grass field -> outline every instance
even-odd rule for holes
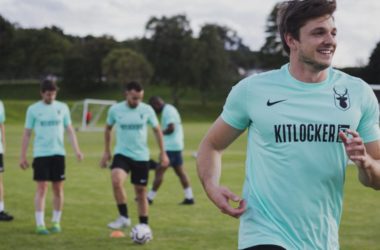
[[[109,237],[110,231],[106,226],[108,222],[116,218],[117,213],[112,194],[109,171],[98,167],[103,148],[103,133],[85,132],[78,133],[81,148],[87,158],[81,163],[76,163],[72,150],[67,142],[67,180],[65,184],[65,206],[62,221],[63,232],[57,235],[39,236],[35,234],[33,195],[35,189],[31,169],[23,171],[18,167],[18,163],[23,125],[11,124],[6,126],[7,150],[5,157],[6,171],[4,175],[6,209],[15,216],[15,221],[7,223],[0,223],[0,250],[15,249],[79,249],[83,250],[110,249],[172,249],[176,250],[187,249],[226,249],[236,249],[238,221],[222,214],[211,204],[205,195],[197,178],[194,159],[191,155],[196,149],[200,140],[210,125],[209,123],[195,123],[185,122],[186,141],[185,160],[186,167],[191,179],[197,204],[188,207],[176,205],[184,198],[179,182],[172,171],[167,172],[164,183],[150,211],[150,222],[155,240],[143,246],[133,244],[129,238],[113,239]],[[344,210],[340,235],[341,249],[360,249],[371,250],[380,249],[380,204],[379,193],[361,186],[357,181],[355,168],[349,167],[347,171]],[[245,139],[241,137],[225,152],[222,183],[230,188],[235,192],[240,193],[244,172]],[[137,222],[136,208],[131,186],[128,182],[126,188],[129,195],[129,208],[133,224]],[[50,226],[51,210],[51,191],[49,191],[46,212],[46,223]],[[150,135],[153,155],[157,155],[157,150]]]

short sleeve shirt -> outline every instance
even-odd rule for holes
[[[68,107],[65,103],[58,101],[54,101],[50,104],[47,104],[42,101],[39,101],[28,107],[26,115],[25,128],[34,130],[35,136],[34,138],[33,157],[41,157],[57,155],[65,155],[64,140],[64,134],[65,128],[71,124],[70,111]]]
[[[178,111],[177,110],[173,105],[169,104],[165,104],[162,112],[161,119],[161,126],[163,130],[167,128],[169,124],[173,124],[174,125],[174,129],[173,133],[165,135],[164,136],[164,142],[165,150],[170,151],[182,151],[184,147],[184,142],[183,129],[181,121],[181,118]]]
[[[154,127],[158,127],[158,120],[154,111],[150,106],[144,103],[140,103],[136,108],[129,107],[125,101],[113,105],[109,110],[107,117],[107,124],[111,126],[115,125],[116,129],[116,145],[114,150],[114,154],[121,154],[137,161],[148,161],[150,157],[150,154],[147,141],[147,125]]]
[[[6,118],[5,113],[4,105],[3,104],[1,100],[0,103],[0,124],[3,124],[4,123]],[[4,151],[4,145],[2,143],[2,138],[4,135],[3,136],[0,130],[0,153],[1,155]]]
[[[227,99],[221,117],[229,125],[240,130],[248,129],[248,141],[246,161],[246,177],[243,190],[243,196],[247,201],[247,211],[241,216],[239,234],[239,249],[262,244],[272,244],[279,245],[287,249],[339,249],[338,230],[342,212],[343,187],[345,176],[345,169],[348,160],[342,143],[338,135],[339,131],[350,129],[358,131],[365,143],[380,139],[378,102],[371,88],[363,81],[332,68],[328,69],[328,76],[325,81],[318,83],[307,83],[301,82],[292,77],[286,64],[280,69],[249,77],[234,86]]]

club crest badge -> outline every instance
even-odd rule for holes
[[[334,93],[334,98],[335,106],[340,109],[344,111],[348,110],[350,107],[350,100],[348,90],[347,88],[339,89],[334,87],[333,89]]]

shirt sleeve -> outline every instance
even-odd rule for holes
[[[158,126],[159,124],[157,117],[153,109],[149,105],[148,108],[148,120],[147,118],[148,124],[150,124],[153,128],[154,126],[154,128]]]
[[[27,110],[26,114],[25,127],[25,128],[29,129],[33,129],[35,125],[35,118],[33,114],[33,112],[30,106]]]
[[[360,135],[365,143],[373,141],[380,139],[379,120],[379,105],[376,97],[372,89],[366,84],[366,86],[364,89],[362,108],[362,112],[363,114],[358,126],[357,130]]]
[[[248,113],[246,102],[247,102],[247,82],[241,82],[234,86],[228,96],[222,112],[221,117],[225,122],[236,129],[243,130],[249,126],[250,120]]]
[[[5,111],[3,103],[0,101],[0,123],[4,123],[5,121]]]
[[[107,113],[107,117],[106,121],[107,125],[113,126],[114,125],[116,121],[114,115],[115,111],[114,113],[115,106],[111,106],[108,111]]]
[[[70,113],[70,111],[67,105],[65,103],[64,106],[64,110],[65,110],[63,119],[64,127],[66,127],[72,124]]]

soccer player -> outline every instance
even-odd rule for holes
[[[220,117],[214,123],[200,144],[197,161],[199,177],[210,200],[224,213],[233,217],[240,217],[238,249],[339,249],[338,230],[342,213],[343,189],[347,162],[350,158],[357,167],[359,174],[359,181],[365,186],[380,190],[380,134],[378,121],[379,113],[377,100],[371,88],[362,80],[348,75],[331,67],[332,60],[337,44],[336,38],[337,32],[333,15],[336,8],[336,0],[292,0],[281,3],[279,10],[278,26],[283,45],[289,56],[289,63],[278,69],[246,78],[233,87],[227,99]],[[248,128],[246,172],[242,198],[220,184],[222,151]],[[229,200],[239,202],[239,206],[230,205]]]
[[[60,221],[62,213],[64,198],[65,162],[64,135],[64,129],[67,131],[78,161],[83,160],[83,155],[80,150],[74,130],[71,124],[70,112],[68,106],[64,103],[57,101],[56,97],[58,89],[56,83],[50,80],[45,80],[41,82],[40,92],[42,100],[30,105],[27,110],[26,117],[25,128],[23,136],[20,160],[20,167],[25,170],[29,165],[27,158],[27,150],[33,129],[35,135],[33,151],[33,169],[34,173],[33,178],[36,182],[37,186],[35,197],[35,210],[36,230],[37,234],[45,235],[51,232],[56,233],[61,231]],[[53,196],[53,207],[52,226],[50,231],[46,228],[44,218],[45,200],[48,189],[48,182],[52,182]]]
[[[184,147],[184,142],[183,130],[181,122],[181,118],[176,108],[172,105],[165,103],[161,97],[154,96],[149,99],[149,103],[153,108],[157,114],[161,114],[161,127],[163,131],[165,149],[170,161],[170,166],[172,166],[181,183],[184,190],[185,199],[179,204],[190,205],[194,204],[194,201],[192,189],[190,185],[189,179],[184,169],[183,164],[182,151]],[[148,194],[148,200],[150,204],[152,204],[158,190],[162,183],[164,174],[168,167],[169,166],[157,166],[155,173],[155,177],[152,188]]]
[[[114,221],[108,224],[108,228],[117,229],[132,225],[128,213],[128,209],[126,195],[124,188],[124,183],[129,174],[134,187],[138,208],[139,222],[148,228],[148,203],[146,186],[148,182],[149,163],[150,155],[147,143],[147,125],[152,126],[160,151],[160,155],[161,165],[167,165],[169,161],[164,149],[162,132],[153,109],[149,105],[142,102],[144,91],[140,83],[131,81],[125,87],[125,101],[119,103],[114,105],[109,109],[107,117],[107,123],[105,129],[105,147],[103,156],[100,163],[101,167],[106,167],[111,158],[111,152],[110,148],[111,142],[111,132],[114,125],[116,128],[116,144],[111,165],[111,177],[114,196],[120,216]]]
[[[13,216],[8,213],[5,212],[4,201],[4,193],[3,178],[4,166],[3,157],[5,150],[5,124],[4,126],[5,118],[5,112],[4,107],[2,102],[0,100],[0,221],[9,221],[13,220]]]

